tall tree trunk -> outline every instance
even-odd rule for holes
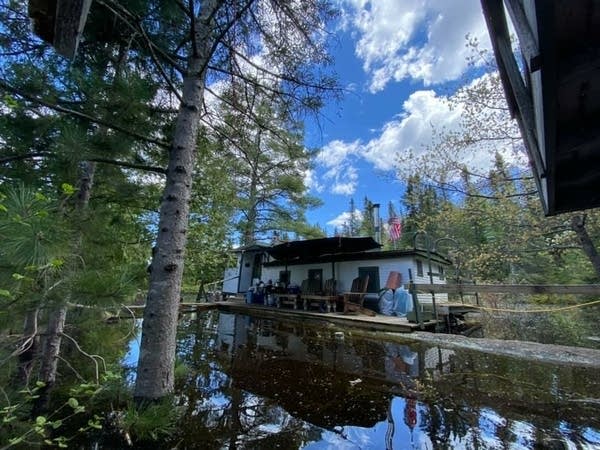
[[[50,392],[56,381],[56,375],[58,364],[58,357],[60,350],[61,342],[67,315],[67,308],[66,304],[62,304],[50,311],[41,354],[41,362],[39,376],[39,380],[46,383],[34,407],[35,414],[42,412],[46,408]],[[78,187],[78,191],[75,208],[81,221],[85,217],[91,195],[96,166],[94,162],[85,161],[81,163]],[[74,239],[73,245],[75,254],[80,254],[82,236],[79,231]]]
[[[134,395],[137,402],[143,403],[160,399],[174,391],[174,367],[176,348],[176,334],[184,261],[184,253],[187,240],[188,218],[198,130],[201,110],[203,103],[205,77],[211,44],[211,19],[219,1],[214,0],[203,6],[200,18],[197,22],[195,53],[188,60],[187,72],[183,81],[182,101],[179,108],[166,176],[166,184],[161,201],[156,251],[152,259],[149,288],[143,319],[142,334]]]
[[[82,161],[80,168],[79,183],[77,195],[77,209],[81,212],[87,209],[91,195],[96,167],[96,163],[89,161]]]
[[[32,418],[42,413],[46,410],[48,405],[49,395],[56,381],[56,377],[62,336],[66,319],[67,310],[65,306],[57,308],[49,313],[48,322],[45,332],[45,336],[43,340],[41,364],[39,374],[39,380],[44,382],[45,386],[41,389],[32,409]]]
[[[18,358],[19,359],[18,374],[18,383],[24,385],[28,384],[34,363],[34,359],[38,348],[38,343],[39,339],[38,334],[38,316],[39,310],[36,308],[27,312],[24,323],[23,330],[23,337],[20,344],[22,348]]]
[[[66,319],[66,308],[59,308],[49,313],[48,323],[46,331],[47,338],[44,341],[42,352],[44,356],[40,369],[40,379],[45,382],[50,386],[56,381],[56,371],[62,333]]]
[[[41,358],[41,365],[39,379],[45,383],[44,394],[40,398],[39,406],[43,408],[47,400],[43,397],[47,397],[56,380],[57,362],[60,351],[61,340],[67,315],[67,307],[65,303],[50,312]],[[81,161],[79,169],[78,189],[75,204],[75,210],[80,223],[87,218],[89,204],[92,192],[97,164],[91,161]],[[114,67],[115,71],[113,83],[117,81],[127,60],[127,54],[128,44],[120,44],[119,49],[119,57]],[[81,231],[77,231],[73,241],[73,254],[81,256],[82,241],[83,237]],[[102,127],[99,133],[107,133],[107,129]],[[105,60],[105,71],[108,67],[109,61]]]
[[[256,233],[258,213],[258,187],[259,179],[258,170],[260,153],[258,150],[252,164],[252,170],[248,196],[248,202],[247,221],[244,230],[243,245],[251,245],[255,243],[256,239]],[[262,130],[259,130],[256,135],[254,145],[258,149],[260,148],[262,136]]]
[[[571,220],[571,228],[576,234],[578,239],[582,245],[582,249],[592,264],[597,277],[600,278],[600,256],[586,229],[585,224],[586,215],[574,215]]]

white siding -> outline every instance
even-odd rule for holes
[[[238,292],[239,274],[239,257],[238,260],[238,266],[233,268],[227,268],[224,273],[223,292],[230,293],[234,294]]]
[[[322,269],[323,273],[323,281],[332,278],[332,268],[331,263],[324,263],[322,264],[292,265],[287,267],[287,269],[290,273],[290,283],[300,286],[303,280],[308,279],[308,269]],[[285,270],[285,266],[282,264],[281,266],[269,267],[263,267],[263,281],[272,280],[274,284],[279,279],[279,272]],[[336,279],[338,273],[336,268]]]
[[[413,279],[416,283],[430,283],[428,274],[429,270],[427,260],[423,258],[408,256],[394,259],[371,259],[355,261],[341,261],[335,263],[335,277],[337,281],[337,292],[345,292],[350,291],[353,279],[357,277],[359,272],[359,267],[379,267],[379,282],[380,288],[385,287],[390,271],[401,272],[403,285],[407,290],[409,280],[409,267],[412,271]],[[323,281],[332,278],[332,264],[327,262],[322,264],[291,265],[286,269],[291,272],[290,279],[291,283],[301,285],[302,281],[308,278],[308,269],[323,269]],[[276,283],[280,271],[286,267],[282,264],[281,266],[263,268],[263,281],[270,279]],[[431,294],[419,294],[419,301],[425,303],[432,303]],[[423,276],[418,277],[416,259],[421,259],[423,266]],[[436,294],[436,302],[448,302],[447,294]],[[434,276],[434,284],[445,284],[447,280]],[[437,273],[438,263],[432,261],[432,272]],[[371,293],[366,296],[374,300],[379,296],[375,293]]]
[[[429,284],[430,282],[428,262],[426,258],[415,257],[411,259],[411,270],[414,283],[419,284]],[[432,294],[420,293],[418,297],[419,302],[424,303],[432,303]],[[448,302],[448,294],[443,294],[439,293],[435,295],[436,302]],[[440,279],[438,275],[434,275],[433,278],[433,284],[446,284],[446,278]],[[423,269],[423,274],[419,277],[417,270],[417,260],[421,261]],[[437,274],[438,272],[438,263],[432,261],[432,273]]]

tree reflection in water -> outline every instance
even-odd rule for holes
[[[191,369],[178,386],[178,402],[186,410],[175,441],[185,447],[218,448],[394,449],[417,448],[598,448],[600,444],[600,385],[593,370],[531,363],[512,358],[433,347],[408,341],[386,340],[374,334],[338,330],[324,323],[312,324],[270,320],[240,315],[212,312],[205,315],[186,317],[181,326],[178,356]]]

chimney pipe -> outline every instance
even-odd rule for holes
[[[380,204],[376,203],[372,205],[372,217],[374,225],[375,236],[375,240],[379,243],[381,243],[381,221],[379,212],[380,208]]]

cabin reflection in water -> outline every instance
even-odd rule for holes
[[[199,333],[179,340],[181,357],[198,367],[210,367],[210,371],[201,370],[195,381],[181,392],[181,401],[194,407],[182,426],[184,443],[209,437],[218,441],[215,448],[302,448],[313,450],[331,448],[360,449],[449,448],[600,448],[600,408],[594,399],[600,398],[600,385],[594,370],[574,367],[558,367],[489,354],[443,349],[409,341],[389,341],[367,332],[340,331],[320,323],[279,321],[217,312],[198,319],[194,326]],[[184,347],[188,344],[199,350],[185,352]]]
[[[388,410],[395,394],[410,395],[415,389],[415,378],[419,373],[419,364],[424,364],[430,369],[441,367],[439,357],[447,361],[451,351],[438,352],[431,349],[420,357],[410,346],[390,342],[362,341],[353,342],[341,332],[309,327],[300,323],[296,324],[234,315],[221,314],[219,320],[217,344],[219,356],[230,360],[230,374],[236,387],[268,398],[272,398],[289,413],[319,427],[330,429],[343,426],[372,427],[378,423],[389,419]],[[416,423],[416,401],[411,401],[407,412],[413,427]]]

